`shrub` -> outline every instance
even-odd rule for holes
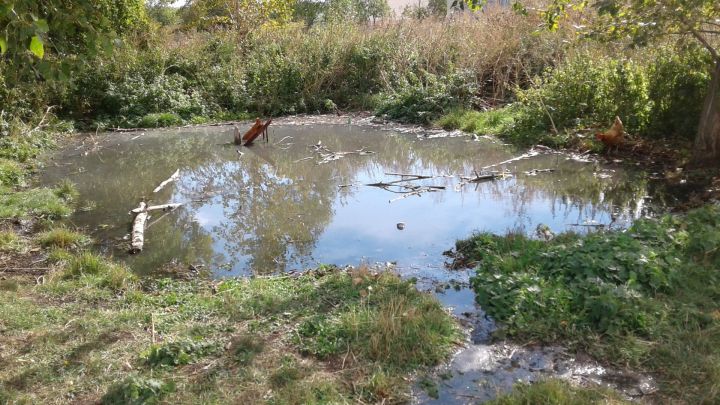
[[[701,49],[694,47],[677,50],[663,46],[653,56],[648,65],[648,96],[652,101],[647,128],[642,134],[650,137],[665,138],[676,136],[692,140],[696,135],[703,102],[710,80],[709,71],[706,66],[710,66],[709,55]]]
[[[665,46],[637,53],[634,58],[610,58],[590,52],[581,52],[569,58],[556,68],[547,70],[527,89],[518,89],[516,93],[521,109],[513,124],[501,134],[514,139],[537,139],[538,135],[551,129],[554,123],[557,130],[609,126],[616,115],[621,117],[628,133],[646,137],[663,137],[677,136],[688,139],[695,136],[705,92],[709,81],[707,55],[695,48],[680,49]]]
[[[5,159],[0,159],[0,186],[5,186],[12,187],[22,185],[24,181],[24,170],[17,162]]]
[[[23,244],[21,239],[15,232],[11,231],[0,231],[0,251],[13,251],[21,249]]]
[[[426,72],[421,72],[419,76],[410,72],[407,77],[393,93],[388,93],[376,109],[376,114],[384,114],[393,119],[408,122],[428,124],[453,108],[464,107],[470,107],[474,98],[478,91],[478,87],[474,81],[475,78],[466,72],[443,76],[439,76]]]
[[[522,129],[529,125],[524,120],[534,123],[541,123],[544,129],[550,129],[553,122],[558,130],[569,128],[584,127],[610,124],[616,115],[622,117],[627,130],[634,133],[645,130],[648,122],[650,104],[647,87],[647,75],[642,67],[632,60],[624,59],[599,58],[588,52],[583,52],[570,58],[555,69],[547,70],[529,89],[516,91],[518,99],[526,109],[527,113],[517,125]]]
[[[396,275],[384,274],[374,288],[363,290],[367,295],[366,302],[348,307],[335,318],[320,314],[305,321],[298,327],[298,341],[302,351],[324,358],[346,352],[348,347],[356,347],[358,353],[373,361],[382,361],[392,366],[405,369],[423,365],[435,365],[446,356],[449,345],[455,335],[455,328],[439,303],[430,296],[417,292],[411,283],[398,280]],[[355,283],[361,278],[355,278]]]
[[[635,345],[636,339],[657,339],[667,331],[673,307],[662,300],[664,296],[691,296],[699,294],[687,288],[696,284],[695,278],[700,277],[712,285],[716,282],[713,270],[720,262],[716,246],[720,239],[720,207],[709,207],[689,212],[686,217],[667,216],[657,219],[638,221],[626,231],[590,234],[586,236],[561,234],[550,242],[529,239],[522,235],[497,236],[489,234],[479,234],[457,244],[458,253],[478,261],[477,270],[471,281],[479,304],[492,316],[505,324],[505,331],[512,335],[547,341],[563,338],[589,345],[595,350],[603,350],[604,346],[593,340],[592,336],[602,336],[611,344],[612,360],[636,362],[649,348],[645,345]],[[678,309],[687,319],[706,316],[686,304],[680,302]]]

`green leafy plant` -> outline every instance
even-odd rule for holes
[[[158,345],[153,345],[143,357],[148,365],[155,367],[172,367],[189,364],[199,359],[218,352],[220,349],[219,345],[213,342],[176,341]]]
[[[175,385],[170,381],[166,382],[161,380],[139,376],[132,376],[117,384],[110,387],[108,391],[102,398],[102,403],[109,405],[129,405],[152,404],[158,403],[167,395],[175,391]]]

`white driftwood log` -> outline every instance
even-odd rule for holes
[[[178,179],[179,177],[179,169],[178,169],[167,179],[158,185],[153,191],[153,193],[156,193],[169,183],[174,181]]]
[[[157,210],[168,211],[173,210],[183,205],[180,203],[169,203],[165,204],[152,206],[139,207],[132,210],[131,209],[131,213],[137,214],[143,212],[155,211]]]
[[[144,202],[140,202],[139,207],[135,209],[138,210],[133,223],[130,253],[137,253],[142,251],[144,243],[144,232],[145,228],[148,218],[147,204]]]

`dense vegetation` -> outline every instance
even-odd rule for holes
[[[710,403],[717,398],[720,380],[716,365],[720,359],[720,322],[718,318],[720,287],[717,270],[720,266],[720,207],[708,206],[680,216],[666,216],[656,219],[638,221],[626,231],[597,232],[584,236],[568,233],[558,235],[548,242],[517,235],[478,234],[457,244],[457,252],[463,259],[477,262],[477,271],[472,281],[479,304],[504,325],[503,332],[508,336],[523,340],[549,342],[562,341],[608,362],[643,368],[658,374],[665,395],[680,395],[691,403]]]
[[[713,94],[713,62],[720,69],[716,52],[718,6],[710,0],[673,1],[674,8],[655,6],[663,2],[603,2],[595,14],[565,0],[551,1],[539,14],[517,2],[513,10],[489,7],[469,18],[445,19],[444,0],[406,9],[404,20],[388,21],[388,4],[381,0],[287,1],[191,0],[179,11],[163,0],[86,1],[19,0],[0,4],[0,250],[4,276],[0,284],[0,358],[0,402],[71,402],[141,403],[176,397],[186,402],[268,401],[277,403],[406,401],[409,373],[444,360],[458,334],[451,319],[434,300],[393,275],[323,268],[298,277],[222,281],[138,280],[128,268],[87,250],[90,238],[53,222],[72,213],[78,195],[69,181],[50,188],[32,188],[32,172],[39,168],[35,157],[74,129],[169,126],[292,114],[370,110],[385,118],[499,136],[518,145],[542,144],[600,150],[590,133],[621,116],[631,136],[652,142],[669,140],[688,147],[698,131],[704,98]],[[640,221],[627,231],[587,235],[561,234],[548,243],[518,235],[502,237],[482,233],[458,244],[458,252],[479,265],[473,283],[480,304],[504,325],[503,333],[517,340],[565,343],[613,363],[649,370],[660,376],[663,396],[695,403],[715,401],[720,390],[717,280],[720,210],[708,206],[685,215]],[[552,381],[518,389],[496,403],[577,403],[617,401],[611,392],[577,389]],[[612,32],[582,30],[585,20]],[[35,267],[38,262],[45,266],[39,274],[11,270]],[[659,18],[656,24],[646,24],[649,15]]]

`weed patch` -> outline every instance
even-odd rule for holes
[[[666,216],[656,219],[638,221],[626,231],[596,233],[585,236],[563,233],[550,242],[529,239],[521,235],[498,236],[479,234],[457,244],[457,252],[478,262],[477,273],[472,279],[478,302],[490,315],[504,323],[503,332],[518,339],[551,342],[561,340],[610,362],[646,368],[661,375],[661,381],[669,388],[691,380],[697,389],[696,399],[704,398],[699,392],[716,390],[720,383],[715,367],[689,354],[696,351],[701,358],[717,359],[720,353],[714,344],[718,338],[717,299],[720,289],[717,271],[720,258],[715,244],[720,236],[720,207],[709,206],[690,212],[684,216]]]

